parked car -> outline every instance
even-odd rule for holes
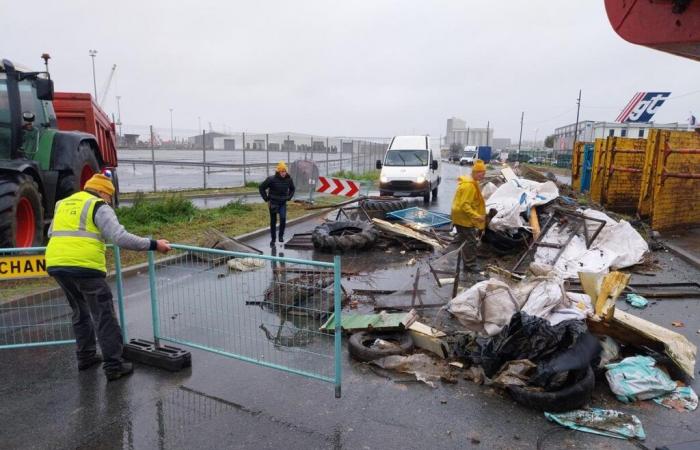
[[[534,157],[529,160],[528,163],[533,164],[544,164],[546,163],[546,159],[543,157]]]

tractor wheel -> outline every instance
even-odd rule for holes
[[[65,198],[81,190],[87,181],[96,173],[101,171],[95,154],[91,146],[86,142],[81,142],[73,159],[72,170],[63,174],[59,177],[56,201]]]
[[[22,174],[0,175],[0,248],[42,246],[44,241],[43,228],[43,215],[42,198],[37,184],[30,176]]]

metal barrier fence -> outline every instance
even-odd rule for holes
[[[332,262],[311,261],[272,256],[233,252],[178,245],[172,247],[183,253],[176,263],[156,263],[153,254],[149,252],[149,271],[154,341],[166,341],[265,366],[335,384],[336,396],[340,396],[341,376],[340,353],[341,338],[340,325],[341,297],[339,256]],[[321,326],[335,311],[334,333],[321,330]]]
[[[166,341],[335,384],[336,397],[340,397],[341,377],[341,316],[340,259],[336,256],[333,262],[311,261],[272,256],[232,252],[173,244],[179,256],[156,263],[153,252],[148,252],[150,294],[153,336],[156,343]],[[0,249],[0,349],[22,348],[74,343],[71,309],[62,290],[53,279],[45,274],[44,247]],[[114,247],[116,279],[116,301],[125,344],[127,340],[127,323],[125,319],[119,247]],[[335,320],[329,331],[321,330],[322,326],[335,311]],[[16,268],[19,278],[5,279],[2,272]],[[43,273],[43,278],[27,279]]]
[[[63,292],[54,279],[46,275],[44,259],[45,247],[33,247],[31,248],[12,248],[0,249],[0,349],[22,348],[55,345],[71,344],[75,342],[72,327],[72,312]],[[114,252],[117,292],[115,297],[125,343],[128,337],[124,317],[120,256],[119,247],[113,247]]]

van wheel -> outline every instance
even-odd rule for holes
[[[437,199],[438,195],[438,188],[437,186],[433,189],[432,190],[432,196],[433,200]]]
[[[423,195],[423,202],[426,203],[426,204],[430,202],[430,191],[429,191]]]

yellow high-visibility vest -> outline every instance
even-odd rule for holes
[[[62,200],[57,203],[49,242],[46,249],[46,263],[47,269],[54,267],[74,267],[98,270],[106,273],[105,251],[106,247],[99,230],[93,220],[94,207],[101,199],[85,191],[80,191]]]

